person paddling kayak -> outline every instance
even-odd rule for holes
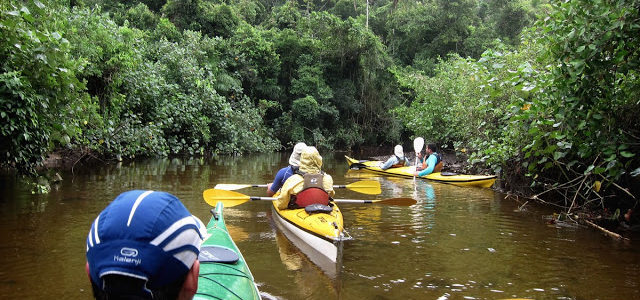
[[[300,156],[300,167],[298,172],[285,181],[277,198],[276,204],[279,209],[294,208],[300,208],[316,203],[325,205],[329,205],[329,199],[334,196],[335,192],[333,188],[333,180],[331,176],[321,171],[322,163],[322,158],[316,148],[312,146],[308,146],[302,152]]]
[[[289,159],[289,166],[283,168],[278,171],[272,183],[269,183],[267,187],[267,195],[272,196],[281,188],[285,181],[297,171],[299,167],[300,163],[300,156],[304,148],[308,147],[305,143],[301,142],[295,145],[292,153]]]
[[[421,152],[418,154],[419,163],[415,173],[416,176],[424,176],[430,174],[434,172],[439,172],[443,169],[443,164],[441,156],[437,151],[437,146],[434,144],[428,144],[425,150],[425,153]],[[427,156],[426,161],[423,157]]]

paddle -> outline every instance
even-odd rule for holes
[[[363,163],[366,162],[368,161],[366,160],[359,160],[358,162],[354,162],[350,164],[350,169],[355,170],[357,170],[368,167]]]
[[[211,206],[215,206],[217,202],[223,202],[225,207],[231,207],[239,205],[249,201],[274,201],[278,198],[270,197],[264,197],[250,196],[240,193],[232,191],[215,189],[208,189],[203,192],[203,199]],[[345,199],[334,199],[333,201],[337,203],[348,203],[371,204],[377,204],[401,206],[410,206],[417,203],[416,199],[408,198],[387,198],[389,199],[371,200]]]
[[[424,145],[424,140],[422,137],[418,137],[414,140],[413,144],[415,153],[416,153],[416,160],[415,162],[416,170],[417,172],[418,159],[418,155],[422,149]],[[415,177],[416,179],[415,172],[413,177],[414,183],[415,181]]]
[[[333,188],[345,188],[361,193],[365,194],[376,195],[381,193],[381,188],[379,182],[374,180],[362,180],[350,184],[344,185],[334,185]],[[218,184],[213,188],[223,190],[235,190],[247,188],[252,187],[257,187],[266,188],[268,184]]]

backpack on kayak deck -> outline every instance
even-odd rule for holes
[[[315,203],[305,207],[305,210],[309,215],[317,213],[323,213],[327,214],[331,213],[333,209],[330,205],[325,205],[317,203]]]

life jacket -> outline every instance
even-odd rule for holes
[[[303,176],[304,181],[302,190],[295,195],[292,195],[289,204],[289,208],[303,208],[309,205],[319,203],[317,204],[328,205],[330,198],[328,192],[324,188],[323,180],[325,175],[323,173],[315,174],[300,174],[301,172],[297,173]]]
[[[390,167],[391,168],[403,167],[405,166],[407,162],[406,157],[401,158],[396,155],[393,155],[397,157],[398,162]]]
[[[442,159],[440,154],[436,152],[432,153],[432,154],[436,156],[436,164],[434,168],[433,172],[441,172],[441,171],[443,167]]]

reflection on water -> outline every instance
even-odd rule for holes
[[[337,243],[337,257],[336,262],[333,261],[317,249],[314,248],[285,227],[281,222],[285,222],[276,216],[276,212],[272,211],[271,216],[272,221],[278,229],[278,234],[284,234],[288,240],[287,244],[290,243],[296,247],[297,249],[295,257],[302,255],[304,256],[323,271],[332,279],[337,279],[338,273],[341,265],[342,257],[342,252],[343,242]],[[283,239],[281,239],[279,245],[280,255],[285,265],[290,266],[296,262],[292,260],[286,260],[282,257],[290,257],[291,249],[284,247],[285,243]]]
[[[333,298],[337,297],[340,291],[340,281],[336,273],[336,268],[339,264],[326,261],[319,264],[317,260],[310,258],[323,259],[325,257],[309,252],[304,252],[299,248],[286,236],[280,230],[276,234],[276,243],[282,264],[292,273],[292,282],[295,287],[296,299],[307,299],[313,295],[319,293],[325,293]]]
[[[302,251],[274,225],[271,219],[271,202],[253,201],[235,207],[225,208],[225,220],[231,234],[249,265],[264,299],[491,299],[522,297],[536,299],[640,299],[640,245],[635,241],[624,243],[612,240],[590,229],[548,226],[542,218],[552,210],[529,203],[526,211],[517,210],[518,204],[489,189],[455,186],[422,180],[387,177],[365,172],[349,171],[342,152],[323,155],[325,170],[334,177],[335,184],[348,184],[364,179],[380,181],[383,193],[377,196],[365,195],[346,189],[337,190],[336,198],[359,199],[379,199],[395,197],[412,197],[419,202],[411,207],[366,204],[341,204],[346,229],[354,239],[344,243],[341,265],[329,273]],[[270,182],[278,169],[287,164],[288,153],[219,157],[213,160],[193,159],[157,159],[75,170],[75,174],[62,173],[64,180],[47,195],[31,195],[29,187],[11,175],[0,178],[0,263],[0,299],[87,299],[91,297],[90,288],[84,269],[85,239],[92,220],[115,196],[128,189],[150,189],[167,191],[180,197],[188,209],[204,221],[210,218],[210,207],[202,200],[202,192],[218,183],[261,184]],[[248,188],[239,191],[247,195],[264,196],[263,188]]]
[[[249,237],[249,233],[243,228],[238,226],[232,225],[231,226],[227,226],[227,228],[228,232],[231,237],[236,243],[244,241],[248,239]]]

